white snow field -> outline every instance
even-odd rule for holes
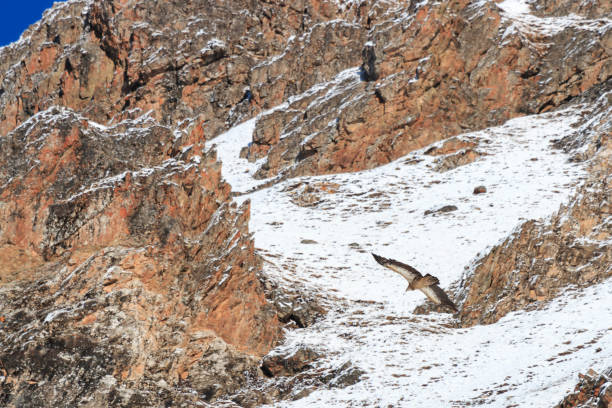
[[[366,372],[359,383],[343,389],[321,389],[298,401],[281,402],[277,406],[398,406],[415,407],[462,406],[481,403],[491,407],[555,405],[577,383],[577,374],[591,367],[601,371],[612,359],[612,280],[585,290],[570,289],[540,311],[512,313],[495,324],[464,329],[450,328],[454,318],[449,314],[413,315],[414,307],[426,301],[419,291],[405,293],[406,280],[377,264],[369,252],[398,259],[439,278],[443,289],[456,282],[480,255],[505,238],[525,220],[550,216],[567,200],[585,175],[584,165],[571,163],[563,152],[552,147],[550,142],[571,133],[580,109],[562,111],[510,120],[505,125],[459,136],[479,143],[475,149],[486,154],[474,162],[443,173],[433,170],[437,158],[423,154],[427,147],[379,168],[352,173],[291,179],[237,198],[252,200],[250,229],[265,261],[264,272],[285,286],[299,287],[318,297],[330,312],[311,327],[287,331],[282,350],[307,345],[325,354],[319,367],[337,367],[348,361]],[[251,140],[255,118],[214,139],[227,181],[243,192],[263,182],[250,178],[257,166],[237,157],[239,150]],[[297,205],[291,200],[305,185],[326,187],[329,192],[318,191],[320,202],[311,208]],[[459,207],[455,212],[425,216],[423,212],[449,204]],[[487,186],[487,194],[472,195],[473,188],[479,185]]]
[[[505,32],[517,31],[523,33],[529,33],[545,37],[554,35],[569,27],[573,27],[580,30],[589,31],[602,34],[609,30],[612,25],[612,19],[608,18],[589,19],[573,14],[560,17],[538,17],[532,13],[531,7],[528,0],[504,0],[496,5],[503,11],[502,16],[510,20],[512,23]]]

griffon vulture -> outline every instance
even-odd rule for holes
[[[428,274],[424,276],[414,268],[408,265],[392,259],[385,258],[376,254],[372,254],[375,260],[384,267],[388,268],[404,277],[408,282],[409,284],[406,290],[420,290],[432,301],[436,304],[447,306],[455,312],[458,312],[456,305],[452,302],[444,291],[438,286],[439,282],[438,278]]]

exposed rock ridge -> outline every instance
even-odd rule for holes
[[[181,125],[212,138],[228,127],[266,108],[277,105],[296,92],[301,92],[351,66],[358,57],[362,42],[353,22],[366,18],[362,7],[346,10],[329,1],[280,2],[276,1],[226,3],[183,1],[178,4],[164,2],[75,0],[58,4],[24,34],[20,41],[0,49],[0,82],[2,86],[0,94],[0,134],[4,135],[32,115],[53,105],[67,106],[100,123],[118,122],[125,118],[133,118],[150,111],[155,120],[168,125]],[[381,2],[375,8],[381,8],[394,2]],[[318,49],[328,49],[320,56]]]
[[[612,21],[604,14],[590,20],[576,18],[557,21],[547,15],[540,19],[531,15],[514,15],[489,2],[480,2],[477,6],[463,1],[422,3],[418,9],[412,2],[380,19],[374,24],[360,27],[366,33],[360,61],[361,71],[351,82],[339,87],[340,76],[326,84],[319,84],[298,98],[291,100],[287,109],[272,111],[259,120],[250,151],[250,158],[268,158],[257,175],[262,178],[283,174],[288,177],[359,170],[380,165],[433,142],[464,132],[502,123],[508,119],[520,115],[544,112],[566,103],[591,88],[606,82],[612,73],[611,49]]]
[[[609,266],[612,262],[612,175],[610,166],[612,153],[611,139],[612,131],[610,96],[609,92],[600,97],[588,112],[572,138],[559,140],[557,144],[574,153],[574,160],[590,160],[588,178],[570,201],[549,219],[527,221],[503,242],[493,248],[482,258],[476,262],[459,283],[455,299],[462,305],[460,314],[461,324],[465,326],[493,323],[511,311],[539,308],[569,288],[578,288],[592,285],[610,278],[612,271]]]
[[[565,397],[559,404],[555,405],[555,408],[607,408],[612,406],[612,368],[609,368],[600,374],[591,369],[585,374],[579,374],[580,381],[576,386],[574,391]]]
[[[244,384],[247,375],[260,376],[258,358],[274,345],[280,334],[275,310],[267,304],[257,272],[262,267],[248,230],[249,204],[238,207],[231,201],[230,186],[221,179],[221,167],[213,152],[203,155],[201,145],[185,145],[187,137],[144,118],[105,129],[70,110],[52,107],[28,120],[0,141],[0,217],[3,221],[0,233],[0,308],[2,312],[0,359],[4,371],[0,398],[3,406],[108,406],[148,406],[173,405],[192,400],[211,400]]]

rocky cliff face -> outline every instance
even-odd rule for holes
[[[456,134],[498,124],[518,115],[545,112],[569,101],[592,87],[606,81],[612,73],[612,28],[607,20],[565,19],[559,17],[548,26],[537,25],[528,26],[501,12],[504,8],[493,3],[473,4],[469,1],[433,2],[416,8],[416,1],[391,10],[361,26],[362,35],[366,41],[361,50],[360,68],[339,75],[332,81],[289,101],[288,108],[271,112],[259,121],[250,151],[252,158],[267,157],[258,174],[259,178],[280,174],[290,176],[351,171],[374,167],[400,157],[411,151]],[[594,18],[603,17],[595,10],[605,11],[593,7]],[[540,12],[548,16],[548,9],[542,5]]]
[[[586,374],[579,374],[580,380],[576,386],[574,392],[566,396],[555,408],[607,408],[612,406],[612,369],[608,368],[604,373],[599,374],[593,370],[589,370]]]
[[[323,20],[333,18],[337,10],[317,2],[291,5],[258,3],[223,5],[187,1],[180,3],[71,1],[57,4],[16,43],[1,49],[0,130],[1,219],[0,238],[2,310],[3,405],[44,404],[89,405],[169,405],[185,400],[211,400],[244,384],[247,378],[261,376],[258,358],[267,352],[281,335],[276,310],[267,304],[258,274],[261,266],[248,231],[249,205],[238,207],[230,201],[230,186],[221,180],[221,168],[213,153],[202,152],[204,140],[260,109],[259,105],[272,105],[326,77],[324,73],[310,77],[313,70],[324,62],[311,55],[310,63],[299,62],[305,82],[296,89],[287,89],[278,81],[271,82],[256,64],[282,51],[286,36],[309,30]],[[73,383],[82,377],[83,387]]]
[[[275,342],[280,333],[276,313],[267,305],[257,273],[260,267],[248,229],[249,205],[238,207],[230,200],[230,186],[221,180],[221,167],[213,153],[204,153],[167,128],[143,118],[107,128],[95,124],[69,109],[51,108],[34,116],[1,139],[0,212],[3,221],[0,241],[2,330],[0,337],[4,375],[2,398],[4,406],[65,405],[147,405],[173,404],[191,397],[179,388],[194,390],[207,400],[243,384],[245,371],[257,376],[258,360]]]
[[[190,1],[152,3],[141,1],[72,1],[57,5],[25,33],[23,41],[2,49],[0,106],[3,111],[0,124],[0,133],[5,134],[33,114],[56,104],[69,107],[100,123],[113,123],[148,112],[160,123],[189,128],[210,138],[216,136],[220,131],[264,108],[274,106],[296,92],[302,92],[317,83],[329,79],[348,64],[341,58],[345,42],[359,43],[349,28],[340,31],[337,24],[324,24],[340,12],[333,3],[316,1],[296,2],[239,2],[225,3]],[[306,36],[306,53],[296,50],[281,68],[269,68],[269,60],[279,59],[287,49],[292,48],[297,35]],[[317,51],[330,42],[337,44],[340,51],[321,57]]]
[[[338,7],[334,2],[264,3],[241,3],[230,6],[186,1],[170,5],[120,1],[102,2],[72,1],[57,8],[26,33],[28,41],[3,50],[3,81],[0,104],[4,107],[0,129],[4,134],[30,115],[57,103],[72,108],[99,122],[116,121],[151,111],[157,121],[187,128],[210,139],[228,126],[289,99],[287,109],[276,110],[261,118],[249,152],[250,159],[267,158],[257,176],[317,174],[368,168],[382,164],[430,143],[466,131],[494,125],[518,115],[548,111],[607,79],[611,73],[610,56],[612,29],[606,19],[606,6],[587,1],[583,6],[534,4],[539,13],[551,18],[550,26],[526,26],[492,3],[472,5],[465,1],[419,5],[415,2],[361,2]],[[569,13],[582,10],[583,18],[565,18]]]
[[[234,149],[252,164],[252,175],[268,187],[286,178],[372,169],[437,141],[469,131],[498,125],[513,117],[548,112],[571,103],[583,115],[574,132],[559,137],[554,146],[577,163],[588,162],[589,176],[572,200],[549,219],[524,223],[500,245],[479,257],[454,287],[453,296],[461,307],[460,322],[463,326],[496,322],[511,311],[536,309],[557,298],[568,286],[587,287],[610,277],[610,166],[612,38],[609,3],[602,1],[540,0],[529,2],[385,0],[215,1],[71,0],[56,4],[15,43],[0,49],[0,406],[194,406],[231,397],[233,404],[248,406],[304,397],[319,388],[334,389],[349,386],[369,377],[367,371],[349,361],[327,365],[322,351],[302,345],[266,355],[282,338],[282,328],[310,327],[324,311],[297,285],[263,275],[263,254],[268,265],[277,257],[285,275],[297,274],[302,248],[275,255],[271,247],[255,251],[249,201],[237,205],[225,177],[210,141],[241,122],[253,118],[253,132]],[[454,138],[404,162],[406,166],[434,157],[430,170],[440,176],[493,155],[474,139]],[[301,180],[280,190],[297,207],[319,214],[332,209],[333,196],[352,197],[340,179],[313,183]],[[391,193],[368,191],[366,216],[392,207]],[[332,296],[324,300],[331,310],[351,303]],[[348,250],[363,254],[366,243],[350,242]],[[300,237],[301,245],[320,245],[311,237]],[[375,228],[386,228],[390,221],[378,220]],[[319,264],[334,256],[320,252]],[[270,227],[281,228],[283,214]]]

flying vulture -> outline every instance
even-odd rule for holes
[[[421,290],[430,300],[439,305],[441,304],[448,307],[454,311],[458,312],[456,305],[452,302],[443,290],[438,286],[439,282],[438,278],[429,274],[424,276],[414,268],[408,265],[392,259],[385,258],[376,254],[372,254],[375,260],[384,267],[388,268],[404,277],[408,282],[409,284],[406,290]]]

